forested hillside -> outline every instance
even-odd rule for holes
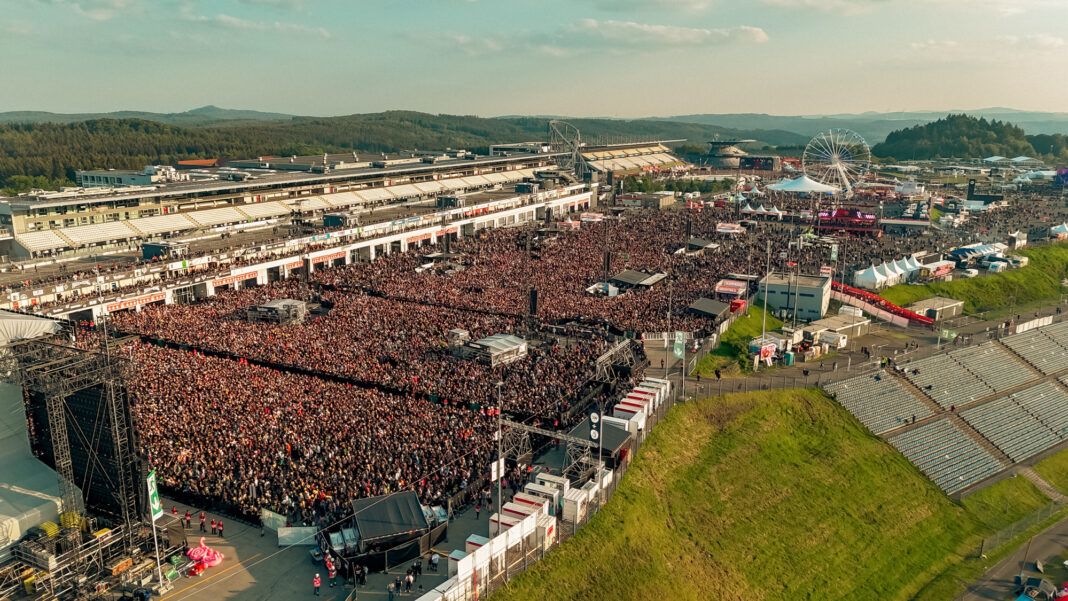
[[[69,123],[22,123],[0,124],[0,187],[9,185],[13,175],[42,176],[51,180],[73,179],[76,169],[103,168],[139,168],[148,164],[171,164],[181,159],[226,157],[246,158],[264,155],[317,154],[325,152],[385,152],[405,150],[436,150],[448,148],[486,149],[490,144],[547,139],[547,120],[543,118],[482,118],[471,116],[433,115],[402,110],[379,113],[327,118],[295,118],[290,121],[262,121],[210,127],[183,127],[139,119],[98,119]],[[581,129],[584,139],[612,138],[687,139],[700,144],[718,134],[726,136],[763,136],[762,142],[781,143],[798,137],[786,132],[738,132],[713,126],[650,120],[575,119],[570,122]]]
[[[1068,158],[1068,137],[1061,135],[1026,135],[1020,127],[1006,122],[973,117],[961,114],[948,116],[931,123],[918,125],[892,132],[887,137],[885,142],[878,144],[871,149],[874,155],[882,157],[892,157],[899,160],[918,160],[945,157],[978,158],[998,155],[1007,157],[1026,156],[1044,156],[1048,158]]]

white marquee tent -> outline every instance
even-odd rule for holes
[[[841,189],[818,182],[810,178],[806,175],[795,179],[785,179],[774,184],[769,185],[767,189],[789,193],[837,193]]]

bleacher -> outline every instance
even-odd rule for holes
[[[278,201],[267,201],[269,202],[249,203],[242,205],[238,205],[237,209],[242,213],[253,219],[266,219],[281,216],[290,213],[290,208]]]
[[[60,230],[63,235],[79,246],[100,242],[125,240],[138,237],[138,233],[129,227],[126,221],[111,222],[64,228]]]
[[[129,224],[138,231],[148,236],[165,233],[179,232],[197,228],[198,225],[189,220],[184,214],[177,213],[164,215],[134,219],[129,221]]]
[[[61,248],[70,246],[71,244],[58,235],[55,230],[42,230],[15,234],[15,238],[18,243],[31,252],[43,251]]]
[[[1007,346],[1044,374],[1053,374],[1068,368],[1068,349],[1057,341],[1068,338],[1058,330],[1062,329],[1050,330],[1061,323],[1005,337],[1000,340]]]
[[[1035,374],[1006,350],[992,342],[988,342],[976,346],[962,349],[951,352],[949,356],[958,362],[976,377],[981,379],[997,393],[1023,384],[1036,378]]]
[[[880,434],[909,423],[913,415],[919,420],[933,414],[929,407],[909,391],[894,377],[883,371],[873,374],[869,374],[848,379],[824,386],[826,391],[834,396],[839,403],[875,434]]]
[[[1026,459],[1058,443],[1068,437],[1068,395],[1052,382],[1044,382],[1030,388],[962,412],[962,418],[1015,462]]]
[[[889,438],[889,442],[922,471],[937,485],[949,495],[980,481],[1000,471],[1004,466],[977,442],[964,433],[959,426],[948,419],[942,419]]]
[[[966,369],[962,364],[947,354],[941,354],[911,362],[903,366],[907,378],[938,404],[945,408],[974,401],[994,393],[996,391]]]
[[[247,218],[232,207],[225,207],[185,213],[189,218],[202,226],[208,226],[237,223],[247,221]]]

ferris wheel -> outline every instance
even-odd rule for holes
[[[802,165],[805,175],[824,184],[834,186],[843,190],[847,195],[851,195],[857,183],[867,175],[871,160],[871,153],[867,142],[856,132],[846,129],[833,129],[817,134],[806,146],[802,158]]]

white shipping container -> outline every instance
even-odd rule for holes
[[[631,420],[640,410],[632,405],[617,404],[613,408],[613,417],[627,420]]]
[[[654,399],[654,408],[659,406],[662,400],[662,392],[659,387],[656,387],[650,384],[643,384],[634,389],[637,392],[646,392],[652,394]]]
[[[524,486],[525,493],[543,498],[549,502],[549,513],[554,516],[558,514],[560,505],[561,494],[558,490],[535,483],[529,483]]]
[[[519,523],[522,519],[507,515],[500,515],[495,513],[490,516],[489,532],[491,537],[494,537],[509,529]]]
[[[512,501],[513,503],[530,505],[535,507],[542,515],[549,515],[549,501],[542,497],[540,497],[523,492],[517,492],[514,496]]]
[[[588,501],[588,496],[586,492],[580,489],[571,489],[564,497],[562,515],[564,521],[574,523],[579,523],[585,518]]]
[[[557,489],[563,494],[566,494],[570,488],[570,482],[567,478],[542,472],[537,474],[534,482]]]
[[[670,397],[673,387],[672,383],[668,380],[659,378],[650,377],[646,377],[643,382],[648,382],[657,384],[663,387],[664,393],[664,399]]]
[[[595,503],[600,489],[597,479],[591,479],[580,488],[587,493],[587,501],[592,504]]]
[[[620,404],[631,406],[638,410],[642,411],[648,414],[653,408],[654,404],[650,398],[637,396],[638,395],[629,395],[621,400]]]
[[[537,539],[541,542],[543,550],[547,550],[555,543],[557,536],[557,521],[555,517],[549,516],[542,516],[538,518],[537,529]]]
[[[472,534],[465,540],[465,551],[468,553],[472,553],[477,549],[489,544],[489,539],[476,534]]]
[[[521,520],[532,514],[539,513],[539,509],[531,505],[520,503],[510,502],[504,504],[501,509],[502,513],[508,516],[514,517]]]

